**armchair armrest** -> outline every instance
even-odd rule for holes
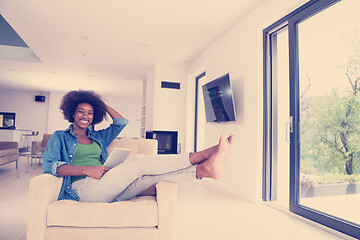
[[[50,203],[57,200],[60,190],[62,183],[63,178],[59,178],[54,176],[50,174],[42,174],[31,179],[29,187],[28,210],[27,233],[27,240],[42,240],[45,227],[46,227],[46,222],[47,208]]]
[[[175,183],[161,181],[156,184],[156,197],[158,205],[158,218],[159,240],[171,240],[175,239],[175,224],[177,201],[177,189],[178,185]]]

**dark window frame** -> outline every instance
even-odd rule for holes
[[[289,54],[290,114],[293,118],[293,133],[290,134],[290,178],[289,201],[289,211],[340,232],[356,238],[360,238],[360,225],[347,221],[299,204],[299,185],[300,159],[299,152],[300,146],[299,139],[299,97],[298,50],[297,24],[318,13],[341,0],[312,0],[295,10],[270,26],[263,31],[263,99],[263,113],[264,115],[263,130],[263,201],[271,201],[274,197],[272,191],[277,186],[273,186],[273,171],[272,166],[277,163],[273,156],[273,147],[272,143],[273,133],[272,125],[273,113],[273,105],[272,75],[271,34],[281,27],[287,26],[289,34]]]
[[[199,75],[195,78],[195,114],[194,131],[194,152],[198,151],[197,150],[197,137],[198,119],[198,101],[199,95],[198,97],[199,84],[199,80],[204,77],[205,77],[206,73],[206,71],[205,71]]]

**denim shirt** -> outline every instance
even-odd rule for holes
[[[42,158],[43,162],[43,173],[52,174],[55,176],[64,178],[58,199],[59,200],[68,199],[77,201],[79,198],[75,191],[71,189],[71,176],[59,176],[57,173],[57,168],[65,164],[70,165],[74,156],[78,142],[78,138],[73,134],[73,124],[71,124],[68,129],[56,131],[49,140]],[[114,118],[113,123],[108,128],[101,130],[88,130],[88,137],[96,142],[100,145],[101,151],[100,161],[103,164],[108,157],[107,146],[114,140],[127,124],[129,120],[122,118]]]

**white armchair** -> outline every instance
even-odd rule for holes
[[[120,239],[133,240],[131,239],[172,240],[175,238],[175,221],[177,193],[177,184],[166,182],[159,182],[156,186],[156,192],[154,195],[138,196],[128,201],[124,201],[111,203],[93,203],[79,202],[68,200],[56,201],[62,184],[62,179],[49,174],[43,174],[32,179],[30,183],[28,206],[27,240],[88,239],[86,240],[113,239]],[[117,139],[108,147],[109,153],[114,147],[131,148],[133,154],[137,153],[150,154],[157,154],[157,141],[150,139]]]

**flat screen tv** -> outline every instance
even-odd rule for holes
[[[0,129],[15,129],[15,113],[1,112],[0,113]]]
[[[233,94],[231,86],[229,73],[228,73],[202,86],[204,100],[206,119],[207,122],[220,122],[235,121],[235,111],[233,98]]]

